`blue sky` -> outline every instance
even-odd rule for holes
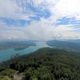
[[[80,39],[80,4],[79,6],[80,0],[5,0],[0,0],[0,40],[14,40],[44,40],[59,39]]]

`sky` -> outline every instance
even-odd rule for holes
[[[0,40],[55,40],[53,39],[61,40],[80,39],[80,0],[0,0]]]

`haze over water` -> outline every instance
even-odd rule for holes
[[[3,50],[0,51],[0,62],[7,60],[15,56],[16,54],[21,55],[28,54],[37,50],[44,47],[50,47],[45,43],[47,42],[36,42],[36,46],[31,46],[27,48],[19,50],[15,50],[14,48],[11,48]]]

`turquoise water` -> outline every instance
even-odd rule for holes
[[[27,48],[20,50],[16,50],[13,48],[8,48],[10,49],[0,51],[0,62],[5,61],[9,59],[17,54],[21,55],[28,54],[37,50],[44,47],[50,47],[44,42],[38,42],[37,41],[36,46],[31,46],[28,48]]]

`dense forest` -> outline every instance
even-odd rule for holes
[[[79,53],[75,52],[77,53],[73,52],[59,49],[47,48],[43,48],[41,49],[40,49],[30,54],[22,56],[16,56],[16,57],[12,59],[7,61],[0,64],[0,80],[19,80],[18,78],[16,79],[14,79],[17,74],[19,78],[20,77],[23,77],[20,80],[80,80],[80,57]]]

